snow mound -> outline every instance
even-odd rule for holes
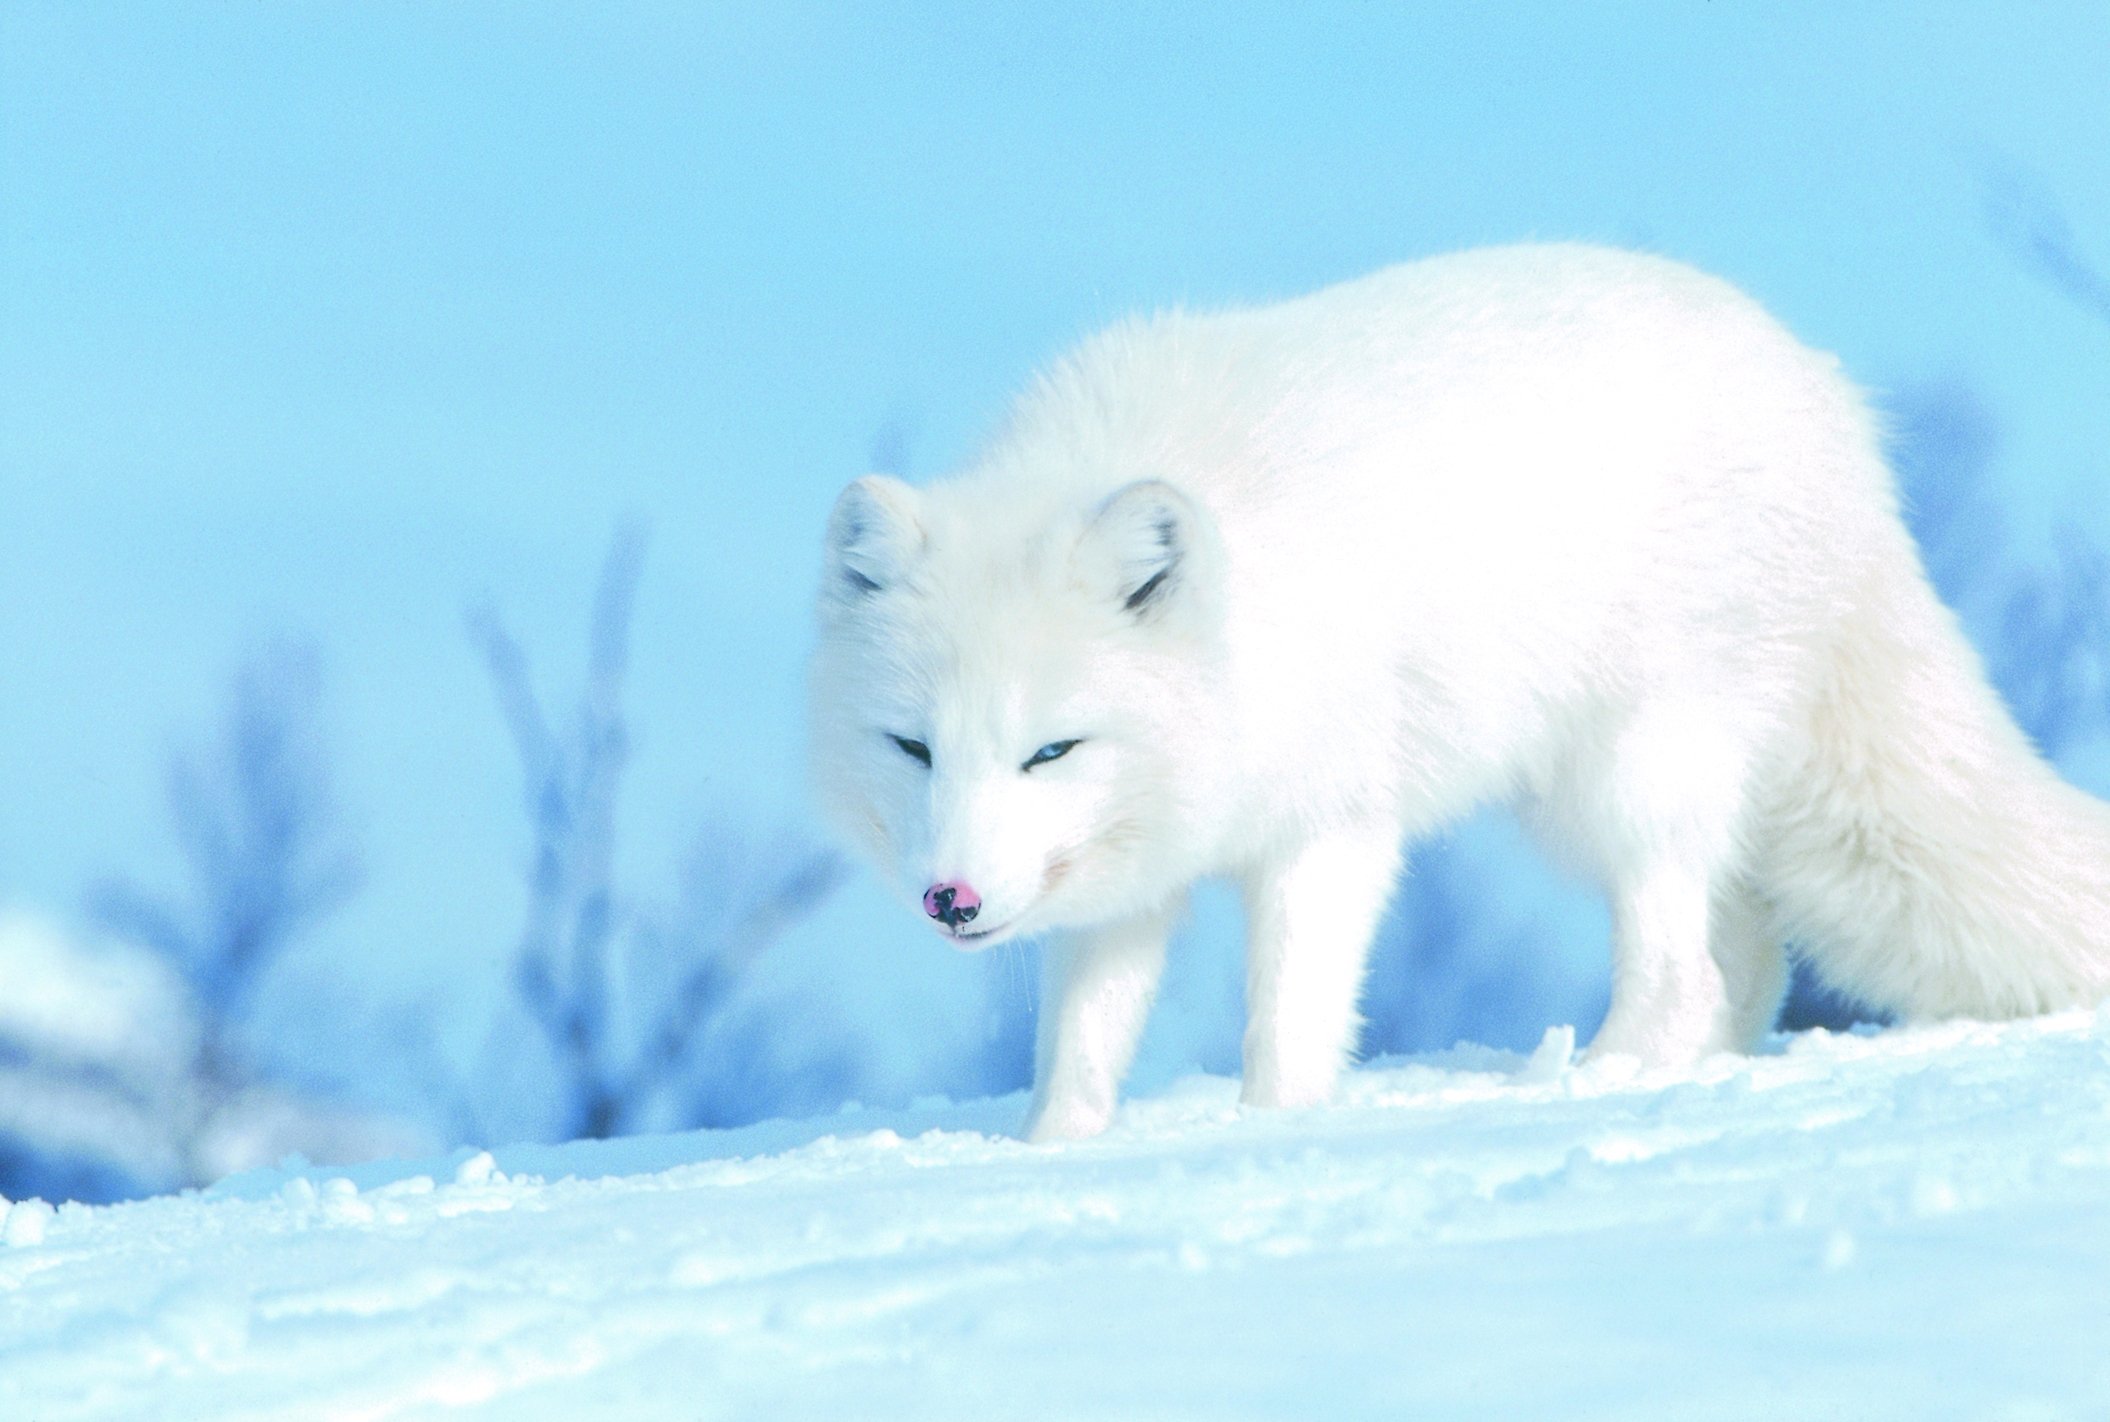
[[[78,935],[43,916],[0,905],[0,1160],[28,1161],[26,1173],[0,1168],[0,1189],[26,1176],[44,1190],[87,1181],[98,1199],[140,1194],[298,1153],[310,1159],[349,1160],[434,1147],[427,1133],[391,1118],[260,1082],[219,1085],[198,1075],[199,1013],[190,989],[165,959],[148,949],[119,939]]]
[[[144,1077],[175,1075],[190,1044],[192,1026],[183,1003],[184,987],[173,971],[155,955],[117,942],[81,942],[49,920],[9,908],[0,908],[0,1039],[15,1053],[97,1066]]]
[[[1866,1036],[1809,1035],[1672,1080],[1568,1063],[1571,1042],[1556,1035],[1530,1058],[1476,1049],[1370,1065],[1321,1111],[1245,1113],[1229,1080],[1196,1077],[1127,1108],[1099,1141],[1035,1148],[1006,1137],[1024,1103],[1008,1099],[559,1148],[500,1149],[419,1164],[249,1173],[204,1193],[101,1208],[14,1203],[0,1225],[0,1417],[59,1419],[932,1417],[1971,1418],[2100,1417],[2110,1386],[2110,1011],[2000,1026],[1959,1024]]]

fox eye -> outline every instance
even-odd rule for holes
[[[905,754],[927,768],[932,765],[932,755],[928,745],[920,741],[891,734],[890,739]]]
[[[1049,743],[1041,747],[1021,766],[1021,770],[1028,771],[1039,765],[1060,759],[1081,743],[1077,738]]]

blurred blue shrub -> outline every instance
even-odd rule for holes
[[[621,704],[631,618],[645,548],[641,533],[629,528],[612,540],[595,594],[584,683],[568,726],[554,725],[532,688],[524,651],[489,608],[471,613],[470,630],[483,655],[520,760],[531,841],[526,919],[513,960],[512,986],[548,1073],[553,1098],[521,1116],[518,1102],[491,1102],[509,1119],[528,1119],[545,1139],[603,1138],[642,1129],[737,1125],[774,1115],[833,1107],[847,1094],[849,1067],[838,1044],[844,1037],[801,1004],[747,1002],[741,992],[757,959],[786,927],[814,909],[835,885],[839,868],[831,855],[781,839],[759,844],[722,821],[697,836],[671,901],[658,907],[624,897],[616,884],[614,823],[630,742]],[[497,1075],[496,1090],[517,1091],[523,1076],[509,1069]],[[509,1057],[528,1048],[508,1034],[500,1050]],[[470,1123],[486,1114],[471,1104]]]

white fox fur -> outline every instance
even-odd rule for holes
[[[2055,778],[2014,726],[1920,568],[1867,405],[1830,357],[1810,351],[1728,284],[1664,259],[1579,245],[1481,250],[1402,265],[1280,305],[1125,321],[1093,337],[1036,381],[973,467],[925,490],[875,476],[846,489],[832,520],[813,681],[814,767],[828,807],[914,895],[941,881],[972,884],[982,903],[963,944],[1051,931],[1030,1136],[1089,1135],[1108,1123],[1190,883],[1217,874],[1243,884],[1249,929],[1244,1100],[1264,1106],[1323,1101],[1353,1049],[1365,951],[1409,843],[1490,800],[1514,803],[1559,855],[1604,884],[1616,924],[1611,1009],[1591,1049],[1669,1067],[1753,1043],[1775,1020],[1792,939],[1841,990],[1909,1017],[2022,1015],[2110,995],[2110,813]],[[1070,753],[1024,769],[1039,746],[1075,740]]]

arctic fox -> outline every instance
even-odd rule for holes
[[[1277,305],[1125,321],[1091,338],[1040,376],[969,470],[923,490],[877,476],[852,482],[832,512],[813,679],[813,768],[830,811],[962,948],[1050,931],[1029,1138],[1082,1137],[1106,1127],[1161,972],[1167,934],[1196,878],[1228,875],[1244,888],[1249,938],[1243,1100],[1257,1106],[1323,1102],[1354,1047],[1366,948],[1410,843],[1487,802],[1507,802],[1609,895],[1615,930],[1611,1007],[1591,1050],[1669,1068],[1753,1044],[1776,1018],[1792,939],[1833,985],[1906,1016],[2015,1016],[2110,996],[2110,812],[2054,777],[2013,724],[1920,568],[1867,405],[1830,357],[1809,350],[1727,283],[1657,257],[1575,245],[1524,245],[1411,262]]]

